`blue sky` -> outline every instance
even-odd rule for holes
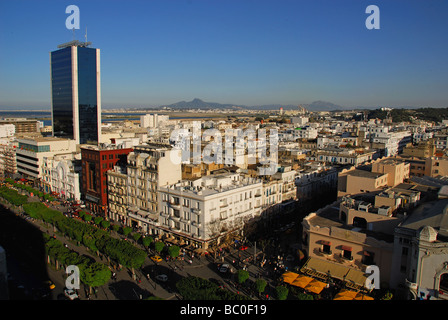
[[[101,49],[102,108],[122,106],[153,106],[198,98],[213,102],[255,105],[277,103],[294,105],[322,100],[348,107],[365,106],[421,106],[448,107],[448,1],[444,0],[240,0],[171,0],[123,1],[1,0],[0,6],[0,108],[50,107],[49,52],[58,49],[56,45],[73,40],[73,33],[65,28],[66,6],[74,4],[80,8],[80,30],[75,31],[76,39],[84,40],[85,27],[93,47]],[[365,27],[366,7],[373,4],[380,8],[380,30],[369,30]]]

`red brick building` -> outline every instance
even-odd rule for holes
[[[115,165],[125,165],[127,162],[127,155],[134,149],[128,148],[121,149],[103,148],[92,146],[81,147],[82,179],[82,196],[87,206],[92,212],[99,213],[106,215],[107,211],[107,177],[106,172],[114,168]]]

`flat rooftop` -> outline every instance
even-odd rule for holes
[[[348,175],[360,177],[370,178],[375,179],[380,177],[386,175],[386,174],[372,172],[364,170],[360,170],[356,169],[345,173]]]

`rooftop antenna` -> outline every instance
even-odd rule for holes
[[[86,44],[87,42],[87,28],[86,26],[85,39]]]
[[[72,29],[73,33],[73,40],[76,40],[75,35],[75,28]]]

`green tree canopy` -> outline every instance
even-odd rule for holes
[[[281,286],[277,286],[276,289],[277,299],[280,300],[286,300],[288,296],[289,291],[285,286],[279,285]]]
[[[264,279],[258,279],[255,281],[255,285],[257,292],[261,294],[265,290],[267,283]]]
[[[165,244],[161,241],[156,241],[154,245],[155,246],[155,250],[159,253],[161,253],[163,249],[165,246]]]
[[[245,282],[249,277],[249,275],[248,271],[241,269],[237,271],[238,282],[241,284]]]
[[[111,276],[111,271],[106,265],[96,262],[95,262],[85,267],[80,269],[80,280],[85,284],[91,287],[97,287],[101,286],[105,284],[110,280]]]
[[[180,252],[180,247],[176,245],[171,245],[173,246],[168,247],[168,253],[171,258],[177,258],[179,256]]]

